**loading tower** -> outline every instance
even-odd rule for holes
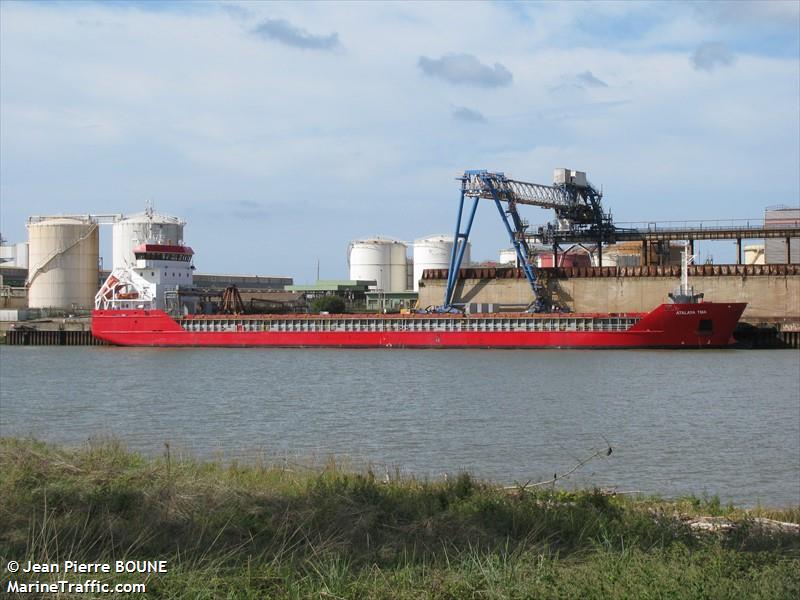
[[[439,310],[447,312],[454,310],[453,298],[460,268],[476,212],[479,199],[493,200],[517,255],[518,261],[531,287],[534,298],[529,310],[536,312],[543,310],[542,290],[527,240],[528,222],[521,218],[517,209],[517,205],[530,205],[554,210],[556,217],[554,222],[538,232],[544,243],[553,243],[555,255],[558,251],[558,233],[569,232],[591,238],[598,245],[598,253],[602,251],[602,243],[614,241],[615,228],[610,214],[604,211],[601,203],[602,193],[587,180],[585,172],[562,169],[555,169],[553,186],[520,181],[508,178],[504,173],[485,170],[468,170],[460,177],[461,191],[457,214],[456,227],[443,306]],[[464,205],[467,198],[473,200],[464,222]]]

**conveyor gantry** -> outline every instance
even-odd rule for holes
[[[591,236],[599,246],[604,241],[612,241],[614,229],[611,217],[603,211],[601,203],[602,192],[593,187],[586,179],[585,173],[558,168],[553,186],[515,180],[506,177],[504,173],[485,170],[466,170],[461,179],[461,194],[444,302],[442,310],[448,311],[453,309],[453,298],[460,268],[479,200],[486,199],[494,201],[526,277],[534,294],[534,300],[531,305],[533,310],[541,310],[541,291],[526,237],[528,223],[519,216],[517,205],[530,205],[554,210],[556,214],[556,225],[553,230],[569,231]],[[472,203],[466,221],[462,228],[465,198],[472,198]]]

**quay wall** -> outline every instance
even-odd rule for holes
[[[553,298],[567,305],[575,312],[646,312],[665,301],[680,282],[680,268],[667,266],[630,268],[596,267],[537,270]],[[800,265],[705,265],[690,268],[690,284],[709,301],[749,303],[742,319],[749,322],[800,319]],[[520,270],[512,268],[463,269],[455,294],[457,302],[526,306],[532,299],[531,288]],[[426,271],[420,287],[419,306],[442,305],[446,284],[447,270]]]

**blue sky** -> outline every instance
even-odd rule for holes
[[[452,230],[458,192],[456,176],[466,168],[498,169],[523,180],[549,184],[556,166],[584,170],[605,192],[605,203],[618,221],[759,218],[768,204],[797,204],[800,193],[800,2],[323,3],[210,2],[26,3],[0,2],[0,225],[3,236],[13,241],[26,239],[25,220],[31,214],[137,212],[152,198],[158,211],[181,216],[200,271],[291,275],[298,281],[312,281],[319,258],[323,278],[345,278],[347,242],[356,238],[382,234],[406,240]],[[498,249],[509,245],[493,207],[481,206],[472,242],[474,258],[496,259]],[[524,215],[532,224],[550,220],[550,213],[533,208]],[[732,258],[732,243],[713,249],[717,261]]]

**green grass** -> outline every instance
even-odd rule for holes
[[[609,495],[596,490],[509,492],[465,475],[433,482],[405,478],[384,483],[369,473],[345,472],[332,463],[322,470],[288,469],[268,464],[232,464],[176,458],[146,459],[111,441],[91,443],[80,449],[57,448],[33,440],[0,439],[0,568],[9,560],[110,562],[119,559],[168,560],[169,573],[154,575],[104,575],[107,581],[145,582],[151,598],[800,598],[800,541],[795,534],[766,532],[752,520],[758,516],[799,523],[800,509],[746,511],[709,499],[686,498],[676,501]],[[684,521],[694,515],[725,516],[740,524],[730,535],[693,533]]]

